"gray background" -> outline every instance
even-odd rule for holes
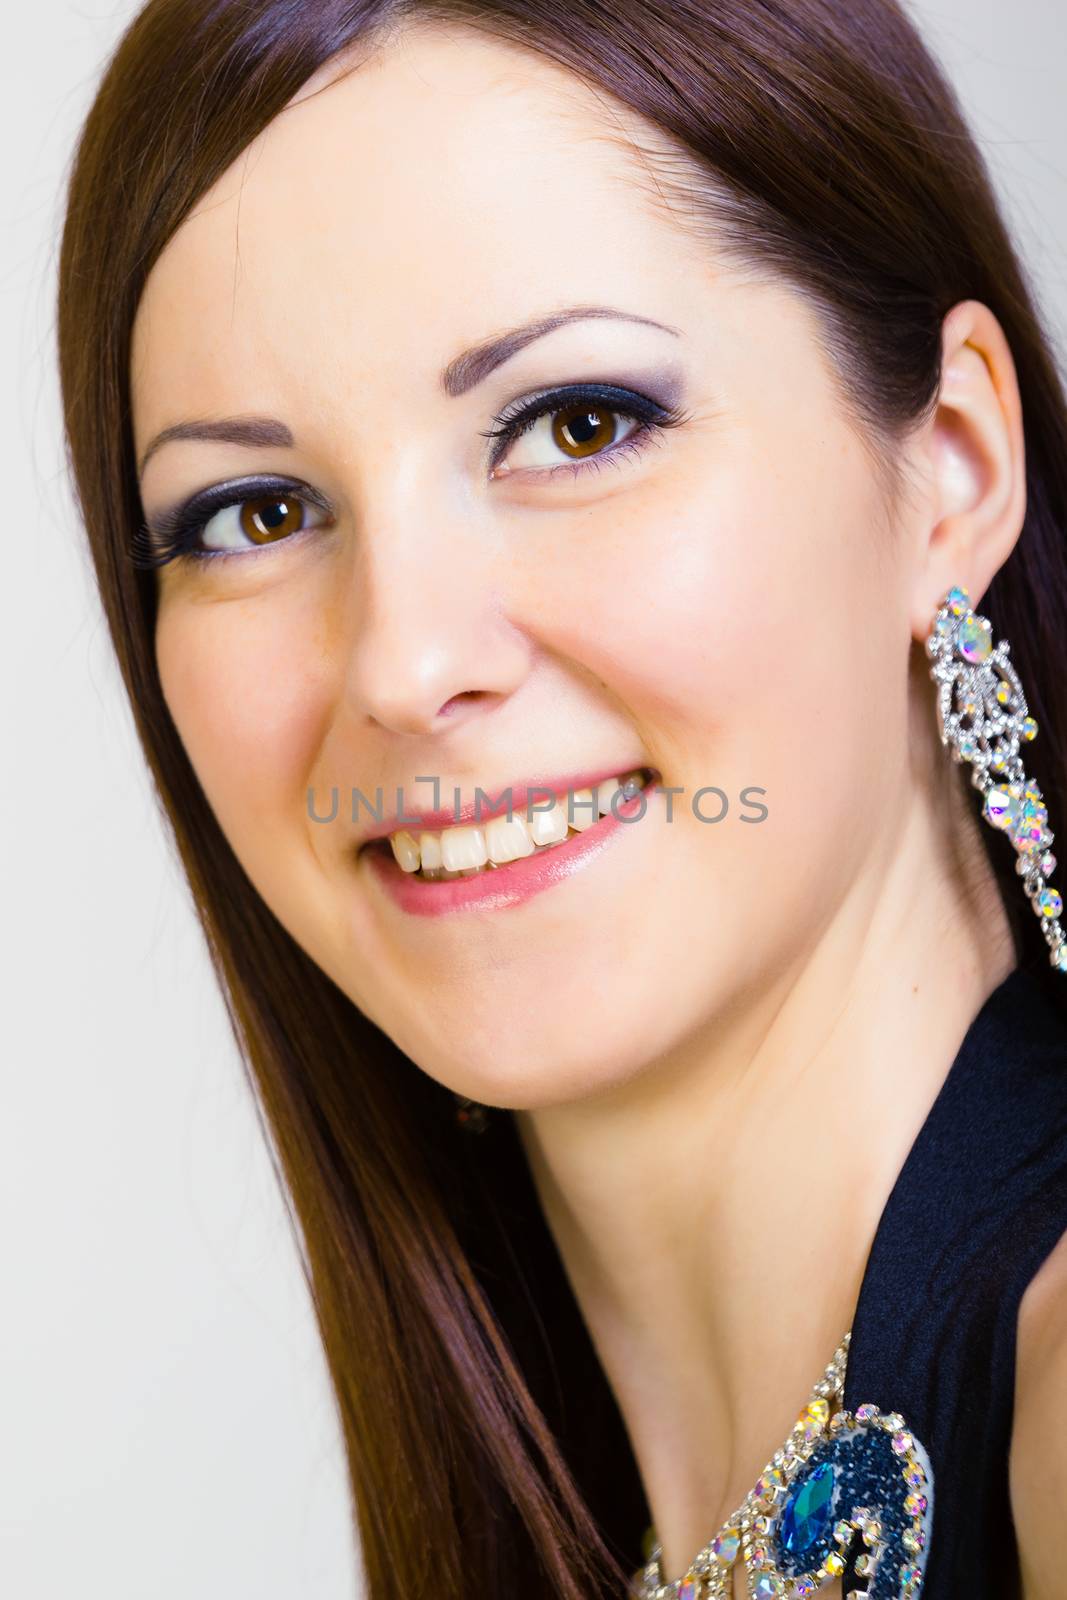
[[[63,179],[75,134],[104,61],[134,5],[42,0],[6,15],[0,323],[5,488],[11,491],[3,537],[4,845],[4,1016],[0,1069],[0,1591],[19,1600],[291,1600],[337,1600],[357,1594],[339,1432],[296,1253],[184,885],[167,850],[129,724],[66,482],[53,355],[53,284]],[[926,0],[914,12],[955,80],[989,161],[1060,348],[1067,323],[1067,106],[1061,1]]]

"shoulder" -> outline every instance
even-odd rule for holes
[[[1066,1230],[1026,1289],[1019,1311],[1014,1416],[1009,1462],[1010,1500],[1022,1565],[1023,1585],[1022,1600],[1056,1600],[1063,1595],[1067,1563],[1067,1340],[1067,1234]]]

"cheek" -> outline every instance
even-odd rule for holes
[[[539,614],[542,636],[593,674],[634,721],[650,760],[682,794],[675,797],[668,860],[672,929],[687,929],[695,985],[718,939],[724,910],[733,926],[751,928],[748,960],[768,947],[767,917],[774,915],[782,941],[800,937],[818,906],[830,905],[842,892],[879,807],[890,804],[899,775],[887,771],[884,751],[904,737],[906,673],[887,670],[907,642],[907,622],[899,597],[885,592],[893,571],[869,466],[856,446],[810,439],[770,464],[739,441],[717,469],[665,493],[661,481],[651,502],[628,509],[609,527],[588,521],[595,537],[541,568]]]
[[[297,617],[262,597],[246,605],[239,600],[201,604],[181,602],[162,606],[156,632],[156,654],[164,695],[180,736],[213,811],[239,857],[248,865],[267,829],[292,828],[295,836],[304,828],[308,774],[326,711],[322,675],[308,649],[308,634]]]
[[[866,693],[863,677],[878,672],[879,651],[888,653],[892,605],[885,604],[885,533],[877,524],[877,504],[869,467],[850,437],[793,441],[768,462],[754,441],[734,440],[715,457],[714,473],[704,463],[667,490],[660,479],[648,500],[633,496],[615,517],[607,505],[569,533],[568,547],[540,566],[536,580],[536,631],[560,653],[582,664],[639,719],[653,755],[682,759],[712,747],[721,758],[732,749],[747,767],[755,750],[768,759],[817,744]]]

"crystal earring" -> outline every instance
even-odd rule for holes
[[[934,618],[925,646],[934,663],[929,674],[938,684],[937,711],[941,744],[952,745],[953,760],[972,763],[971,783],[984,794],[982,813],[987,823],[1007,834],[1017,853],[1016,869],[1050,948],[1050,960],[1054,969],[1067,974],[1067,932],[1058,920],[1063,910],[1062,896],[1047,883],[1056,868],[1047,809],[1037,783],[1027,777],[1019,751],[1020,743],[1034,740],[1039,727],[1028,711],[1022,687],[1009,655],[1008,641],[993,642],[991,621],[973,612],[967,590],[957,585],[948,592]]]

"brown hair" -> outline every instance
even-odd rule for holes
[[[131,429],[128,372],[131,326],[148,270],[197,200],[321,65],[350,44],[369,50],[405,19],[461,22],[547,57],[641,116],[676,159],[659,159],[658,193],[680,198],[685,219],[751,269],[781,276],[816,309],[841,387],[879,461],[892,465],[892,442],[927,413],[939,390],[941,319],[962,298],[983,300],[1001,321],[1015,360],[1024,410],[1028,503],[1023,533],[981,604],[1006,637],[1042,733],[1027,764],[1044,789],[1052,819],[1067,817],[1067,409],[1047,339],[977,151],[946,81],[895,0],[548,0],[150,0],[123,35],[90,110],[74,159],[59,263],[58,344],[70,464],[105,609],[139,734],[200,915],[300,1245],[343,1425],[368,1592],[376,1600],[508,1595],[513,1600],[617,1594],[639,1563],[648,1510],[626,1432],[551,1242],[510,1116],[474,1142],[456,1128],[451,1095],[398,1051],[306,956],[250,885],[208,805],[165,705],[154,657],[155,579],[128,560],[129,538],[142,519]],[[1004,842],[982,829],[1020,955],[1063,1004],[1037,920],[1023,901]]]

